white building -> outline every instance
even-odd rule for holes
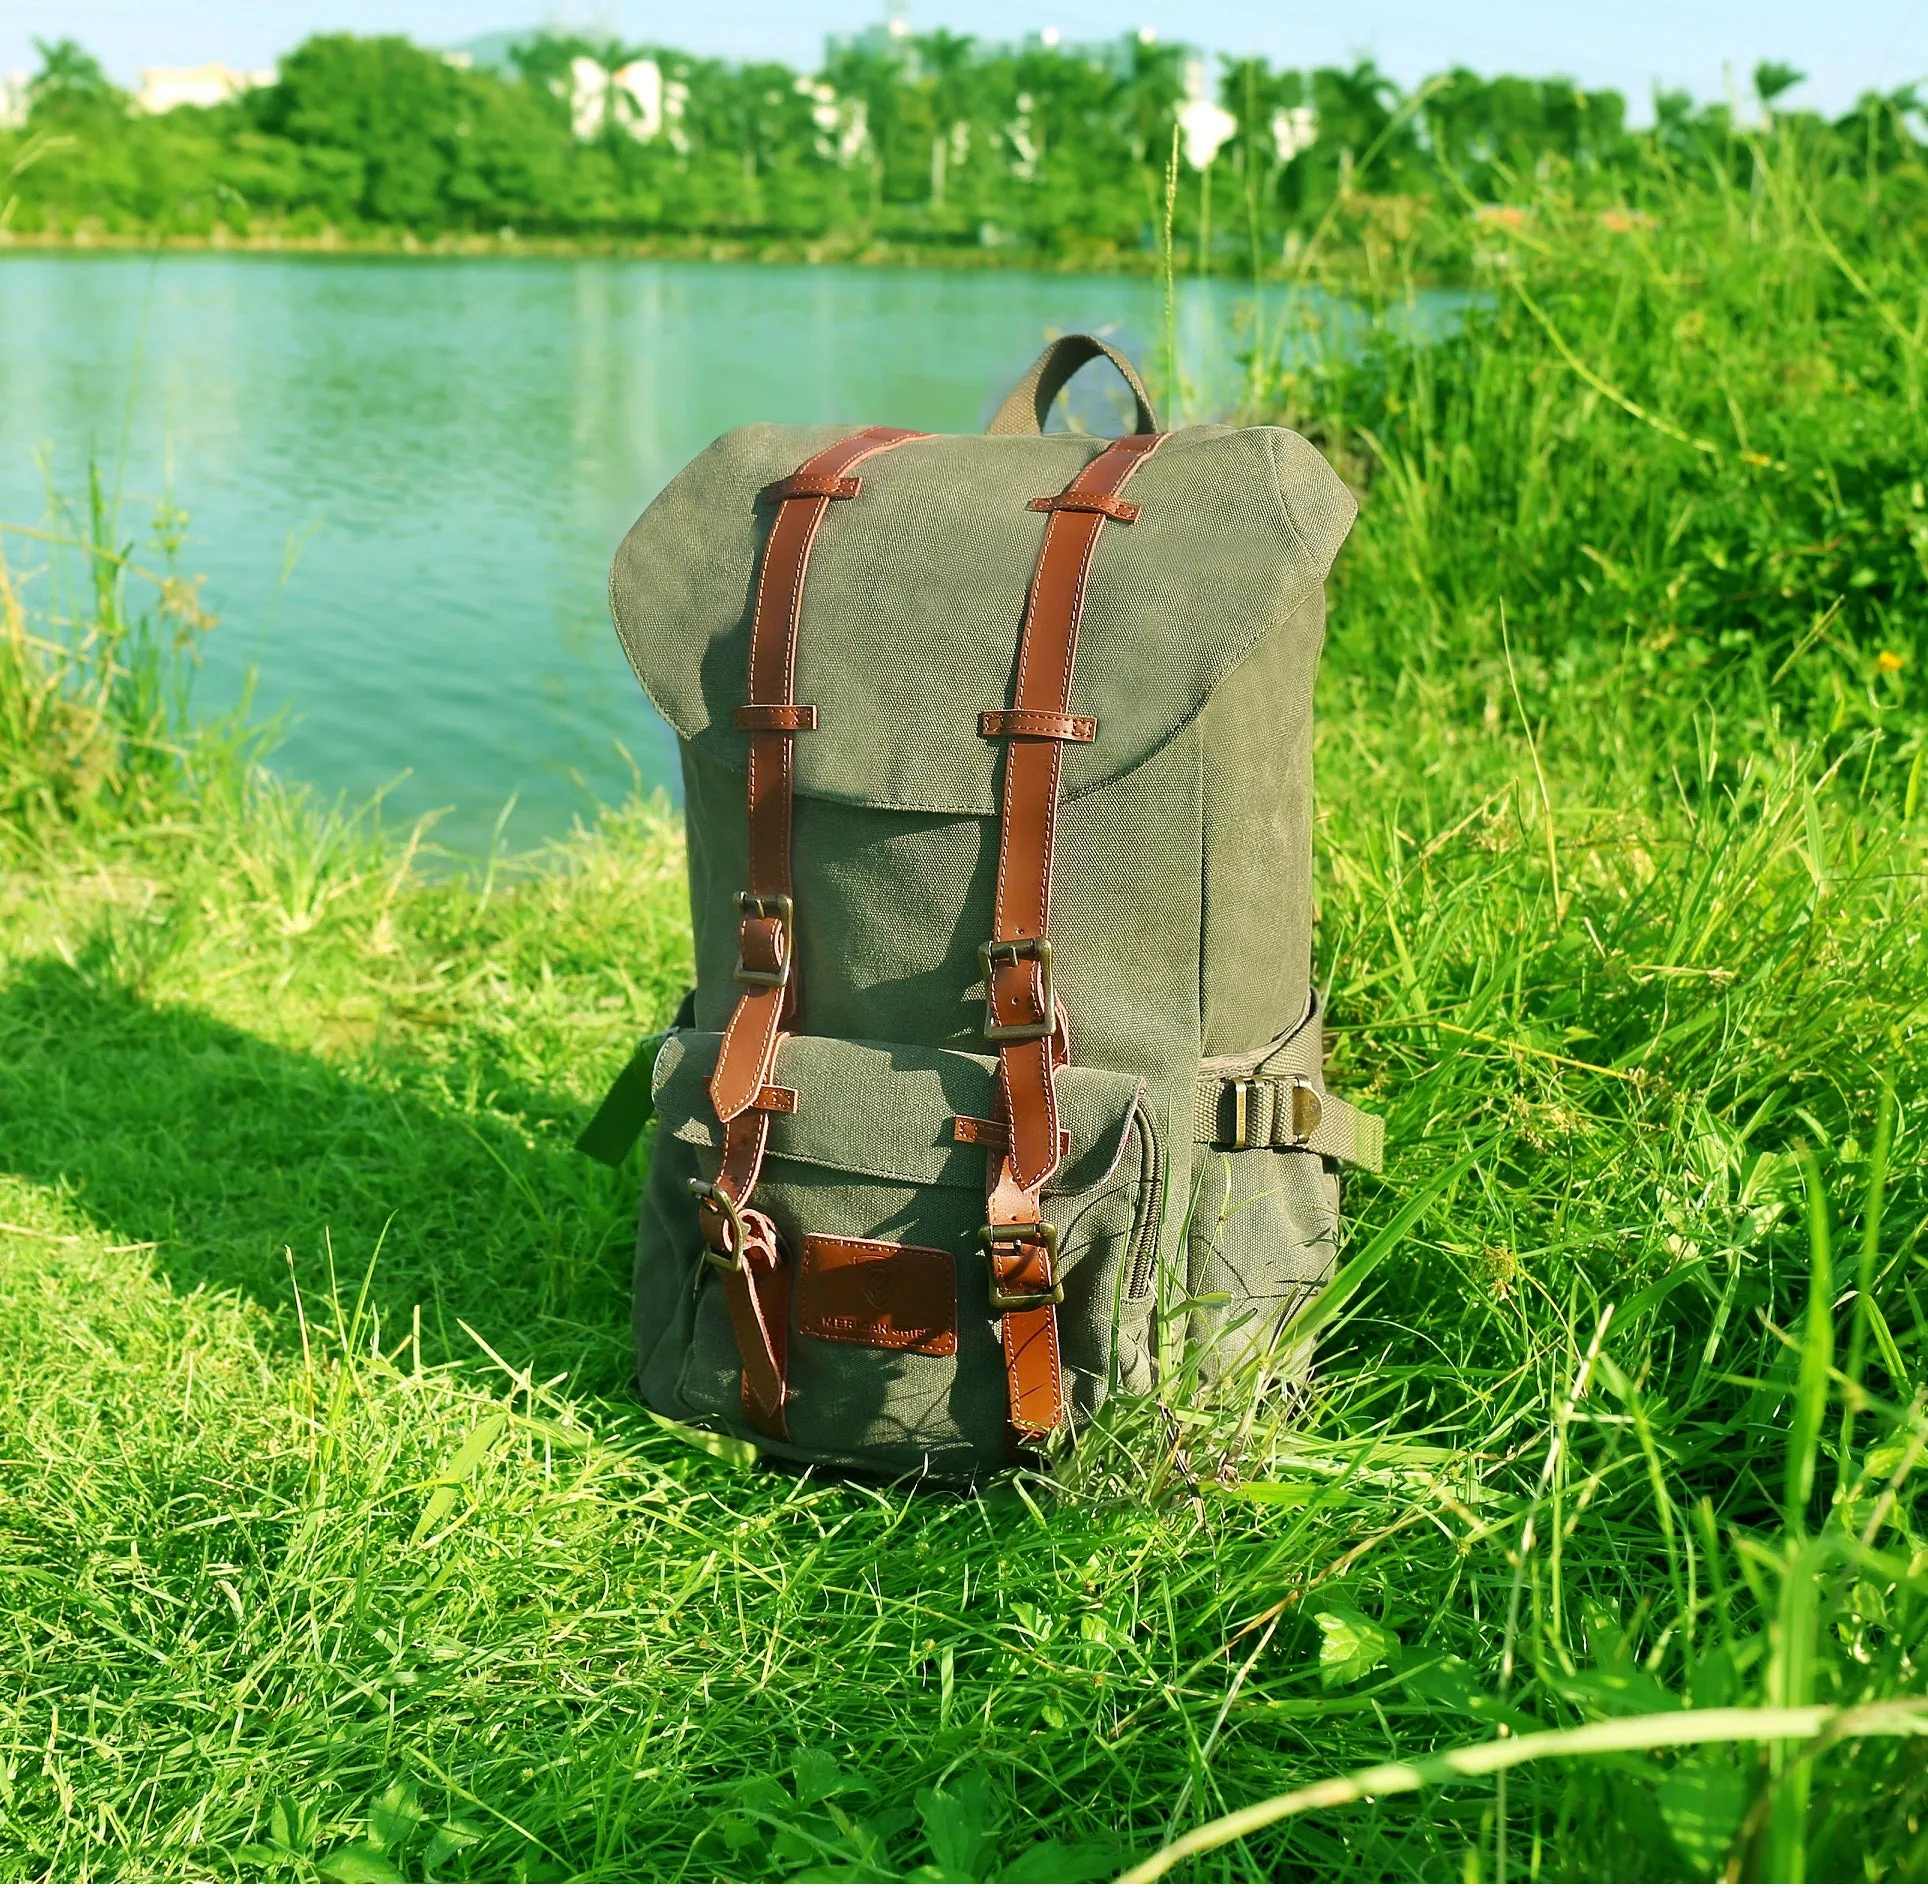
[[[1192,169],[1202,171],[1209,167],[1224,144],[1236,134],[1238,120],[1208,95],[1205,60],[1196,57],[1186,60],[1184,70],[1185,101],[1175,112],[1186,162]]]
[[[28,90],[30,75],[23,70],[0,75],[0,130],[16,129],[25,124],[29,105]]]
[[[638,142],[649,142],[664,134],[679,152],[688,148],[682,125],[688,99],[687,85],[665,78],[658,61],[646,58],[634,60],[612,71],[593,58],[577,55],[571,62],[566,80],[557,80],[553,88],[568,100],[573,134],[580,141],[594,140],[612,120]]]
[[[275,83],[276,74],[271,70],[246,73],[218,62],[192,67],[160,67],[143,69],[135,103],[139,111],[159,115],[183,106],[207,108],[224,104],[252,89]]]

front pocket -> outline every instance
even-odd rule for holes
[[[867,1466],[969,1472],[1004,1460],[1007,1395],[999,1322],[989,1307],[990,1271],[978,1244],[988,1175],[982,1123],[997,1113],[995,1060],[952,1051],[796,1035],[781,1044],[773,1083],[796,1093],[795,1112],[772,1114],[768,1150],[752,1204],[774,1220],[794,1267],[787,1454]],[[1134,1077],[1073,1066],[1058,1076],[1060,1111],[1071,1149],[1044,1206],[1059,1230],[1065,1302],[1058,1315],[1068,1401],[1085,1418],[1119,1382],[1120,1364],[1142,1354],[1148,1306],[1129,1291],[1147,1237],[1155,1240],[1158,1163]],[[658,1349],[644,1392],[672,1403],[665,1412],[743,1430],[739,1359],[720,1274],[704,1263],[686,1180],[715,1175],[723,1139],[707,1093],[721,1037],[683,1030],[667,1040],[653,1074],[661,1162],[683,1195],[653,1188],[644,1261],[686,1291],[685,1316]],[[684,1351],[671,1385],[666,1347]],[[650,1300],[667,1301],[660,1281]]]

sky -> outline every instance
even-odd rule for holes
[[[1406,85],[1456,62],[1486,72],[1565,76],[1626,94],[1638,120],[1656,82],[1710,98],[1747,94],[1747,77],[1759,59],[1784,60],[1811,75],[1785,102],[1838,114],[1865,88],[1887,90],[1928,74],[1928,0],[1615,0],[1612,5],[1553,0],[1129,0],[1122,9],[1112,0],[908,0],[908,18],[917,31],[939,26],[992,38],[1015,38],[1054,25],[1067,40],[1104,39],[1136,26],[1222,54],[1255,52],[1296,67],[1345,62],[1366,54]],[[315,30],[402,31],[427,45],[449,46],[487,32],[551,23],[613,29],[618,36],[736,59],[761,56],[814,67],[826,33],[854,31],[883,17],[881,0],[516,0],[149,0],[0,0],[0,74],[34,66],[33,39],[72,36],[100,58],[117,81],[132,85],[142,67],[219,61],[259,70]]]

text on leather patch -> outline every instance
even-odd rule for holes
[[[799,1332],[821,1339],[940,1356],[955,1356],[957,1345],[956,1259],[948,1250],[813,1234],[804,1239],[796,1302]]]

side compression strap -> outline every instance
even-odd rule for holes
[[[862,485],[851,469],[873,455],[925,434],[873,426],[822,450],[760,496],[778,507],[760,568],[751,632],[748,702],[736,711],[735,724],[748,732],[749,886],[738,895],[739,955],[734,977],[744,988],[726,1029],[709,1091],[724,1137],[722,1164],[716,1181],[692,1181],[707,1258],[725,1274],[730,1316],[743,1361],[742,1398],[747,1421],[774,1439],[786,1436],[787,1351],[793,1267],[770,1218],[748,1207],[767,1147],[774,1066],[784,1030],[794,1027],[798,1002],[791,854],[794,738],[816,727],[816,711],[794,700],[796,650],[804,581],[812,546],[831,502],[856,498]]]
[[[1065,1414],[1055,1308],[1063,1299],[1055,1228],[1041,1219],[1041,1191],[1063,1160],[1054,1073],[1069,1055],[1064,1016],[1056,995],[1048,925],[1062,742],[1090,738],[1082,719],[1071,715],[1071,682],[1088,569],[1101,530],[1108,519],[1129,523],[1138,513],[1116,495],[1163,437],[1152,432],[1115,441],[1086,466],[1063,492],[1031,501],[1048,519],[1020,639],[1014,697],[1008,712],[986,711],[979,731],[1006,741],[993,939],[980,948],[987,1004],[984,1034],[999,1055],[999,1090],[1008,1145],[988,1154],[987,1221],[981,1237],[991,1271],[991,1309],[1001,1316],[1014,1447],[1035,1443],[1060,1426]]]
[[[1254,1148],[1300,1150],[1346,1162],[1377,1173],[1383,1165],[1384,1127],[1381,1119],[1329,1093],[1314,1079],[1296,1075],[1256,1074],[1235,1077],[1202,1072],[1197,1084],[1194,1102],[1194,1139],[1233,1151]]]

